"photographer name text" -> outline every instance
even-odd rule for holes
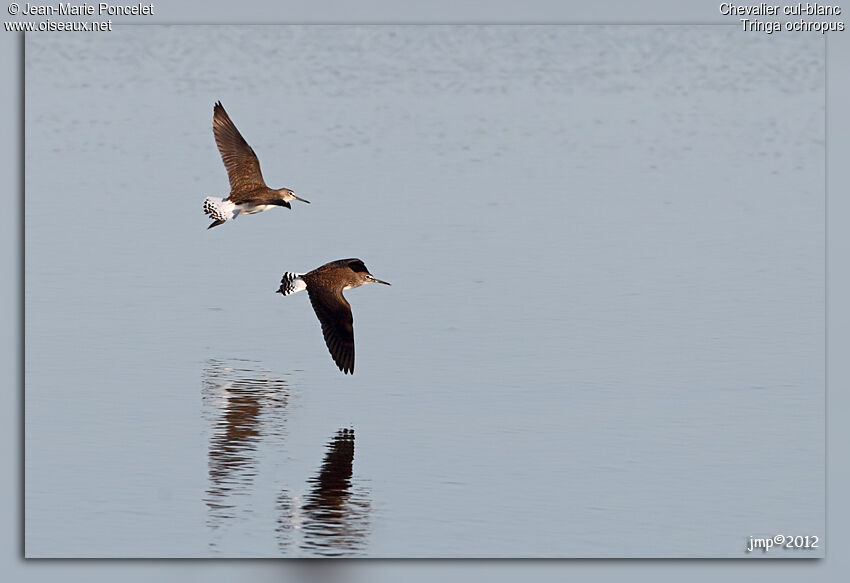
[[[92,4],[85,3],[77,4],[68,2],[51,5],[38,5],[26,3],[20,9],[21,15],[44,16],[60,15],[65,16],[147,16],[154,15],[154,5],[138,3],[134,5],[115,5],[103,2]]]

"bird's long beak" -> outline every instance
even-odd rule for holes
[[[391,285],[389,282],[383,281],[373,277],[375,283],[378,283],[388,285],[388,286]]]
[[[295,199],[305,203],[310,204],[310,201],[307,200],[299,197],[292,193],[292,195]]]

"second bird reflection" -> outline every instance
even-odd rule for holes
[[[310,489],[296,509],[285,490],[278,496],[279,524],[277,530],[281,547],[287,546],[293,528],[301,531],[302,537],[299,548],[309,554],[324,556],[348,556],[362,554],[365,550],[369,529],[369,517],[370,505],[368,493],[352,486],[355,435],[353,429],[339,429],[327,445],[324,459],[317,475],[309,480]]]

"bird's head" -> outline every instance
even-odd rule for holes
[[[392,285],[389,283],[376,278],[368,271],[364,263],[358,259],[349,260],[348,266],[354,274],[354,287],[370,283],[378,283],[386,285]]]
[[[282,188],[277,190],[279,198],[276,204],[287,207],[288,208],[292,208],[288,201],[294,200],[298,200],[309,204],[309,201],[299,197],[295,195],[293,191],[287,188]]]

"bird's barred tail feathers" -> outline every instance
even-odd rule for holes
[[[208,197],[204,200],[203,207],[204,213],[208,215],[210,219],[215,221],[211,227],[225,222],[234,218],[237,213],[235,212],[236,205],[230,201],[215,197]]]
[[[301,274],[290,272],[285,272],[282,277],[280,286],[277,292],[285,296],[293,294],[306,289],[306,282],[301,278]]]

